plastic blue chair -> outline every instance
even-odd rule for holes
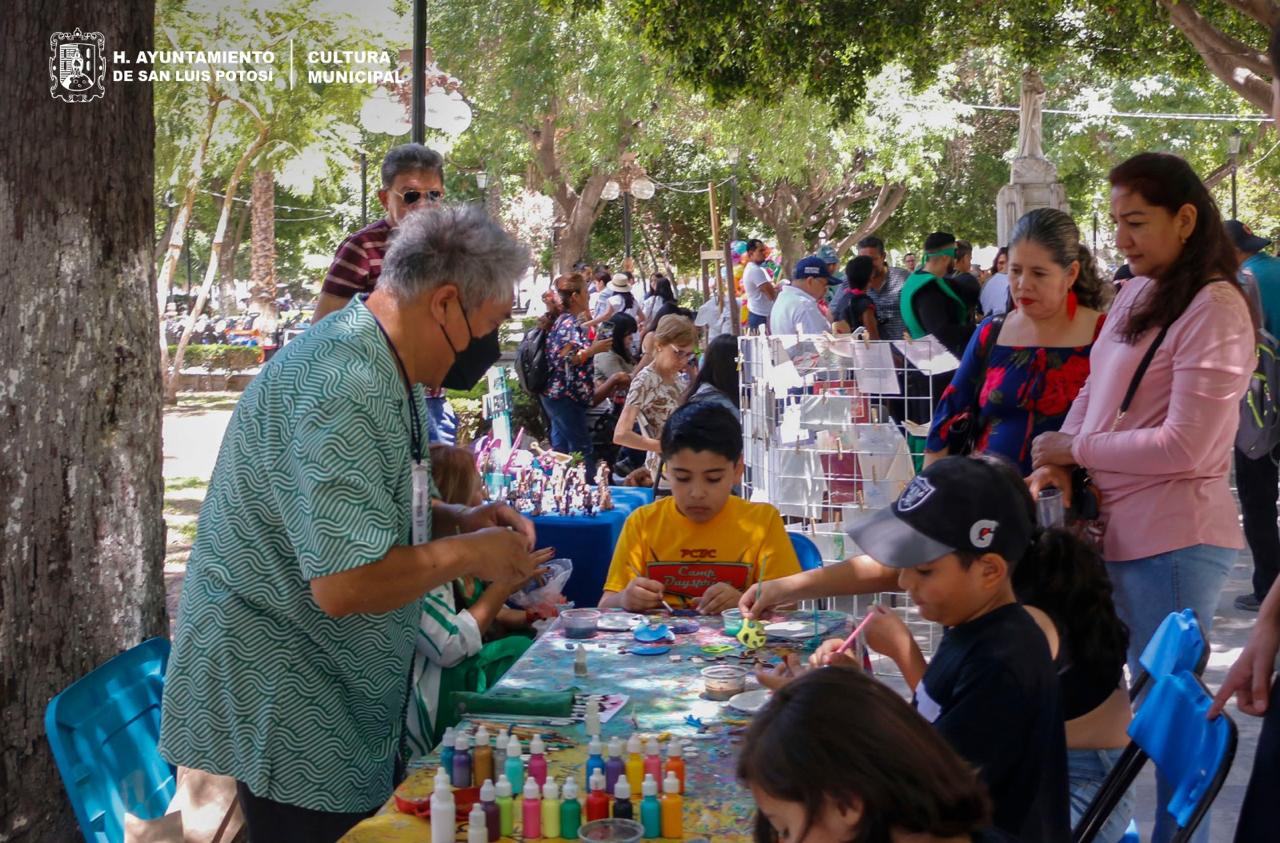
[[[163,816],[176,791],[176,772],[158,753],[162,695],[171,642],[155,637],[119,655],[72,684],[50,701],[45,713],[45,726],[51,749],[85,840],[91,843],[123,843],[125,811],[145,820]]]
[[[798,558],[801,569],[806,571],[823,568],[823,560],[817,546],[807,537],[799,533],[789,532],[788,535]]]
[[[1193,609],[1187,608],[1179,612],[1170,613],[1157,629],[1138,659],[1143,669],[1134,678],[1130,693],[1131,702],[1137,701],[1151,680],[1182,671],[1188,671],[1199,677],[1207,665],[1209,650],[1203,630]]]
[[[1235,723],[1224,712],[1212,720],[1205,719],[1213,697],[1194,672],[1182,670],[1155,679],[1152,689],[1131,723],[1128,731],[1131,741],[1073,834],[1075,843],[1092,841],[1148,759],[1155,763],[1159,776],[1172,786],[1172,796],[1164,808],[1179,826],[1172,838],[1173,843],[1180,843],[1189,839],[1210,808],[1228,774],[1235,755],[1238,737]]]

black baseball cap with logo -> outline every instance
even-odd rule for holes
[[[996,466],[981,460],[953,455],[936,462],[914,478],[894,504],[847,530],[862,552],[886,566],[899,569],[919,567],[954,552],[995,553],[1014,563],[1020,560],[1032,542],[1035,525],[1024,495],[1014,488]]]

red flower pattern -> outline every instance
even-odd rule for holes
[[[1089,359],[1084,356],[1072,356],[1062,366],[1045,372],[1043,389],[1034,406],[1035,412],[1043,416],[1053,417],[1066,414],[1089,374]]]

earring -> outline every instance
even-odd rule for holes
[[[1066,300],[1066,309],[1069,320],[1073,320],[1077,312],[1078,306],[1078,298],[1076,293],[1074,290],[1070,290],[1067,295]]]

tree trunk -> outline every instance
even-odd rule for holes
[[[1273,75],[1265,52],[1256,49],[1221,31],[1200,14],[1195,5],[1187,0],[1159,0],[1173,23],[1183,34],[1201,56],[1209,70],[1231,89],[1265,113],[1270,113],[1272,96],[1269,76]],[[1274,2],[1237,2],[1232,4],[1261,23],[1269,31],[1277,17],[1278,12]]]
[[[156,280],[158,307],[160,351],[160,371],[163,377],[169,365],[164,323],[164,314],[169,287],[176,272],[176,268],[183,249],[186,229],[191,216],[195,198],[202,180],[205,159],[219,108],[224,97],[211,94],[208,102],[205,125],[185,184],[183,200],[176,213],[171,231],[168,249]]]
[[[902,203],[907,193],[906,186],[899,184],[886,184],[880,188],[875,203],[865,219],[835,247],[838,254],[843,254],[864,237],[871,235],[891,217]]]
[[[274,333],[277,321],[274,225],[274,174],[268,165],[264,164],[255,172],[252,187],[251,210],[251,276],[253,288],[251,310],[263,314],[256,324],[266,340]]]
[[[0,260],[7,281],[0,303],[0,357],[6,361],[0,388],[0,630],[0,840],[25,843],[80,839],[45,736],[42,718],[49,699],[111,657],[165,630],[159,367],[156,331],[153,194],[153,98],[151,85],[105,82],[106,96],[89,103],[64,103],[49,96],[50,33],[91,25],[105,37],[106,49],[133,52],[153,49],[154,0],[128,0],[107,4],[80,1],[10,0],[0,18],[0,65],[5,81],[0,92]]]
[[[224,317],[237,310],[238,303],[236,299],[234,286],[236,265],[239,251],[244,238],[246,228],[250,215],[249,205],[241,204],[236,216],[236,221],[233,236],[224,246],[220,259],[220,276],[218,294],[218,306],[220,314]]]
[[[196,322],[206,303],[214,281],[218,277],[219,259],[237,189],[245,170],[266,144],[270,127],[260,122],[258,135],[241,156],[229,180],[223,199],[223,205],[211,247],[209,263],[195,303],[188,314],[184,326],[183,332],[175,350],[172,369],[169,373],[165,389],[166,402],[176,404],[183,360]]]

